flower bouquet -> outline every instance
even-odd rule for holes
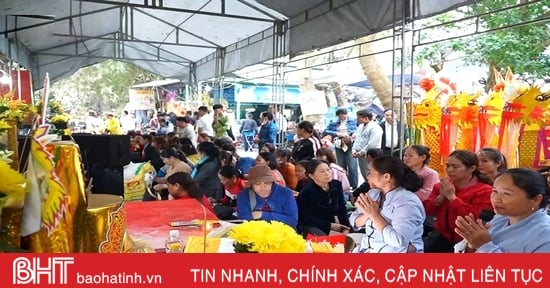
[[[15,95],[13,90],[0,97],[0,119],[10,119],[15,121],[20,122],[30,113],[35,113],[37,108],[20,100],[14,100]]]
[[[63,113],[62,114],[58,114],[54,116],[50,119],[50,122],[54,125],[56,130],[56,134],[63,135],[69,135],[71,134],[71,130],[69,128],[69,120],[72,118],[68,115],[70,114]]]
[[[232,228],[228,233],[228,237],[234,240],[234,248],[236,253],[305,253],[308,245],[301,235],[297,234],[293,228],[283,223],[275,221],[268,222],[266,221],[250,221],[238,225]]]
[[[0,177],[3,181],[0,181],[0,251],[7,251],[13,249],[17,249],[20,245],[21,210],[28,187],[27,182],[24,176],[16,170],[12,169],[8,163],[4,161],[0,161]],[[3,212],[10,212],[3,215]]]
[[[52,99],[53,100],[48,101],[48,105],[47,108],[51,114],[62,114],[64,113],[64,109],[60,102]],[[41,114],[44,107],[43,103],[40,99],[36,105],[36,109],[39,114]]]

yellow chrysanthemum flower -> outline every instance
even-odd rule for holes
[[[67,114],[58,114],[50,119],[50,121],[53,123],[58,122],[68,122],[70,118],[71,117]]]
[[[3,131],[7,129],[11,128],[11,125],[6,122],[7,121],[1,120],[0,121],[0,131]]]
[[[24,176],[17,171],[11,168],[6,162],[0,161],[0,179],[3,179],[0,182],[0,192],[4,194],[8,197],[19,197],[23,193],[27,192],[27,182]]]
[[[266,253],[303,253],[306,249],[306,242],[301,235],[297,234],[293,228],[283,223],[275,221],[270,222],[262,221],[251,221],[235,226],[227,235],[234,240],[236,244],[236,250],[245,250],[249,252]]]

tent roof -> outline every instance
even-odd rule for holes
[[[216,76],[220,69],[215,56],[217,51],[224,51],[223,71],[228,72],[273,58],[273,38],[276,23],[286,23],[288,30],[283,53],[293,55],[316,48],[321,48],[380,30],[396,21],[393,12],[393,1],[379,0],[276,0],[196,0],[190,1],[170,0],[19,0],[0,0],[0,14],[6,19],[0,22],[0,51],[33,71],[34,88],[40,88],[44,77],[48,72],[52,81],[71,75],[80,68],[110,59],[125,61],[168,78],[176,78],[185,81],[203,80]],[[468,3],[472,0],[416,0],[415,17],[425,17]],[[399,10],[403,0],[396,1]]]

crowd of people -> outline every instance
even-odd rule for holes
[[[224,221],[232,219],[278,221],[285,223],[304,235],[324,235],[353,233],[360,236],[353,251],[361,253],[400,252],[407,253],[432,252],[550,252],[550,217],[547,213],[550,189],[546,178],[538,171],[522,168],[507,169],[506,159],[496,148],[483,148],[476,152],[455,149],[447,158],[445,174],[441,175],[429,167],[431,153],[427,147],[420,145],[411,145],[400,151],[400,124],[396,121],[392,110],[385,110],[383,122],[377,122],[370,110],[358,110],[355,119],[350,118],[346,109],[337,109],[337,120],[329,124],[324,131],[315,131],[313,122],[305,121],[298,123],[295,143],[292,149],[277,147],[275,136],[278,130],[272,112],[262,112],[262,122],[255,139],[260,148],[255,159],[240,156],[230,133],[222,105],[214,105],[212,116],[206,107],[199,108],[200,118],[193,124],[187,117],[177,117],[174,132],[140,135],[132,134],[132,150],[141,161],[150,161],[157,171],[153,193],[145,193],[143,200],[158,200],[194,198]],[[360,176],[364,181],[360,186]]]

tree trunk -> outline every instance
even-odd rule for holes
[[[499,67],[492,63],[489,63],[489,68],[488,77],[485,82],[484,87],[486,93],[488,93],[496,83],[495,70],[500,72],[500,67]]]
[[[392,86],[391,82],[378,62],[376,55],[372,55],[373,53],[372,41],[376,39],[376,34],[373,34],[357,39],[355,43],[363,43],[361,46],[361,55],[369,55],[359,58],[360,63],[363,69],[365,75],[385,109],[391,108],[392,98]],[[370,43],[365,43],[363,42],[372,42]]]

